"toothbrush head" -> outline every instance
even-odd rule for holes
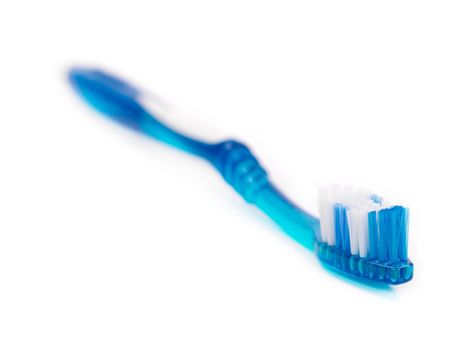
[[[337,188],[327,189],[320,192],[319,204],[320,218],[320,231],[317,235],[317,251],[319,259],[327,265],[342,272],[358,277],[390,284],[399,284],[407,282],[413,278],[413,264],[408,258],[408,208],[398,205],[391,205],[380,197],[366,192]]]

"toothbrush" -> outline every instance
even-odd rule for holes
[[[105,115],[141,133],[206,160],[219,172],[226,182],[248,202],[255,205],[283,229],[289,236],[302,245],[315,252],[322,263],[334,269],[357,278],[365,282],[375,281],[387,284],[400,284],[411,280],[413,276],[413,265],[407,256],[408,234],[408,208],[398,205],[394,205],[369,192],[336,187],[321,190],[319,197],[319,209],[321,220],[303,210],[294,204],[269,180],[267,173],[257,159],[246,145],[236,140],[228,140],[215,143],[208,143],[183,134],[166,125],[159,118],[161,113],[153,114],[145,102],[146,94],[139,89],[109,74],[97,69],[75,68],[69,71],[69,80],[76,91],[91,105]]]

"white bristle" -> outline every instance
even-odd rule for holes
[[[382,209],[391,207],[391,204],[386,201],[377,204],[372,198],[372,194],[370,192],[360,189],[355,190],[349,187],[342,188],[338,186],[334,186],[329,189],[320,189],[319,196],[319,208],[321,231],[319,239],[323,242],[331,246],[336,245],[336,232],[334,220],[334,208],[336,204],[341,204],[346,210],[349,234],[350,252],[353,255],[358,255],[362,257],[366,257],[368,253],[368,213],[372,211],[378,211]]]
[[[319,197],[318,208],[320,215],[322,215],[326,209],[326,205],[325,198],[327,198],[327,196],[324,189],[320,189],[319,193]],[[327,243],[327,238],[326,234],[328,230],[326,228],[326,222],[322,219],[320,226],[320,230],[319,237],[316,237],[321,241]]]
[[[360,225],[358,234],[358,238],[359,254],[362,258],[367,256],[368,248],[368,213],[367,211],[363,209],[364,210],[360,210]]]
[[[327,218],[327,241],[329,245],[334,245],[335,243],[335,236],[334,215],[334,211],[332,201],[330,200],[326,205],[325,214]]]
[[[333,208],[334,204],[339,199],[341,190],[338,186],[334,186],[329,189],[325,188],[321,188],[319,192],[319,210],[321,231],[321,235],[322,241],[332,246],[335,244],[335,238],[334,217]]]

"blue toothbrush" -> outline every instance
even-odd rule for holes
[[[296,206],[269,181],[267,173],[246,145],[236,140],[228,140],[217,143],[207,143],[182,134],[162,123],[144,104],[142,91],[104,71],[93,69],[75,68],[69,71],[69,80],[77,92],[90,104],[105,115],[129,127],[160,141],[202,158],[209,162],[222,176],[246,201],[255,205],[275,222],[292,238],[309,249],[315,251],[322,262],[336,270],[366,280],[377,281],[389,284],[399,284],[409,281],[413,275],[413,265],[407,255],[407,245],[408,209],[400,205],[395,206],[368,192],[337,188],[325,189],[320,192],[319,205],[321,220]]]

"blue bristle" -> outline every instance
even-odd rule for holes
[[[347,214],[347,208],[343,207],[342,214],[342,236],[343,234],[342,250],[345,252],[350,253],[350,236],[348,223]]]
[[[378,259],[381,261],[392,261],[394,257],[394,241],[397,239],[395,230],[394,213],[392,209],[384,209],[379,212],[378,221],[380,237],[378,248]]]
[[[391,211],[391,215],[392,227],[394,231],[394,235],[395,239],[392,243],[393,257],[390,261],[396,262],[399,260],[406,260],[407,258],[407,209],[401,206],[396,206],[389,209]]]
[[[407,227],[406,223],[407,219],[407,210],[401,206],[395,206],[390,208],[384,209],[379,212],[378,222],[380,237],[378,247],[378,260],[383,261],[388,261],[391,263],[396,263],[400,260],[407,260]]]
[[[396,239],[392,242],[393,246],[391,248],[392,255],[391,257],[391,261],[396,262],[400,259],[400,251],[402,246],[405,245],[405,239],[406,223],[405,225],[406,219],[406,209],[401,206],[396,206],[392,208],[394,211],[394,222],[393,226],[394,230],[394,236]]]
[[[398,251],[399,257],[402,261],[406,261],[408,258],[408,209],[404,207],[404,214],[403,212],[400,228],[401,226],[401,231],[399,249]]]
[[[379,234],[378,241],[377,256],[378,260],[384,262],[388,260],[389,237],[391,229],[390,228],[390,221],[387,214],[386,216],[387,211],[381,210],[378,214],[378,230]]]
[[[349,230],[347,216],[347,211],[345,207],[341,204],[336,204],[334,207],[334,224],[335,228],[336,248],[341,250],[344,252],[350,252],[350,243]]]
[[[378,246],[378,228],[376,211],[373,211],[368,213],[368,254],[369,258],[373,258],[373,259],[377,258]]]
[[[398,254],[400,242],[400,222],[401,222],[399,213],[396,213],[400,210],[394,210],[393,217],[390,221],[389,224],[388,247],[388,258],[391,263],[396,263],[398,260]]]
[[[341,217],[342,205],[337,203],[334,207],[334,216],[335,236],[335,243],[336,249],[341,249],[342,245],[342,240],[341,227],[340,223],[341,221]]]

